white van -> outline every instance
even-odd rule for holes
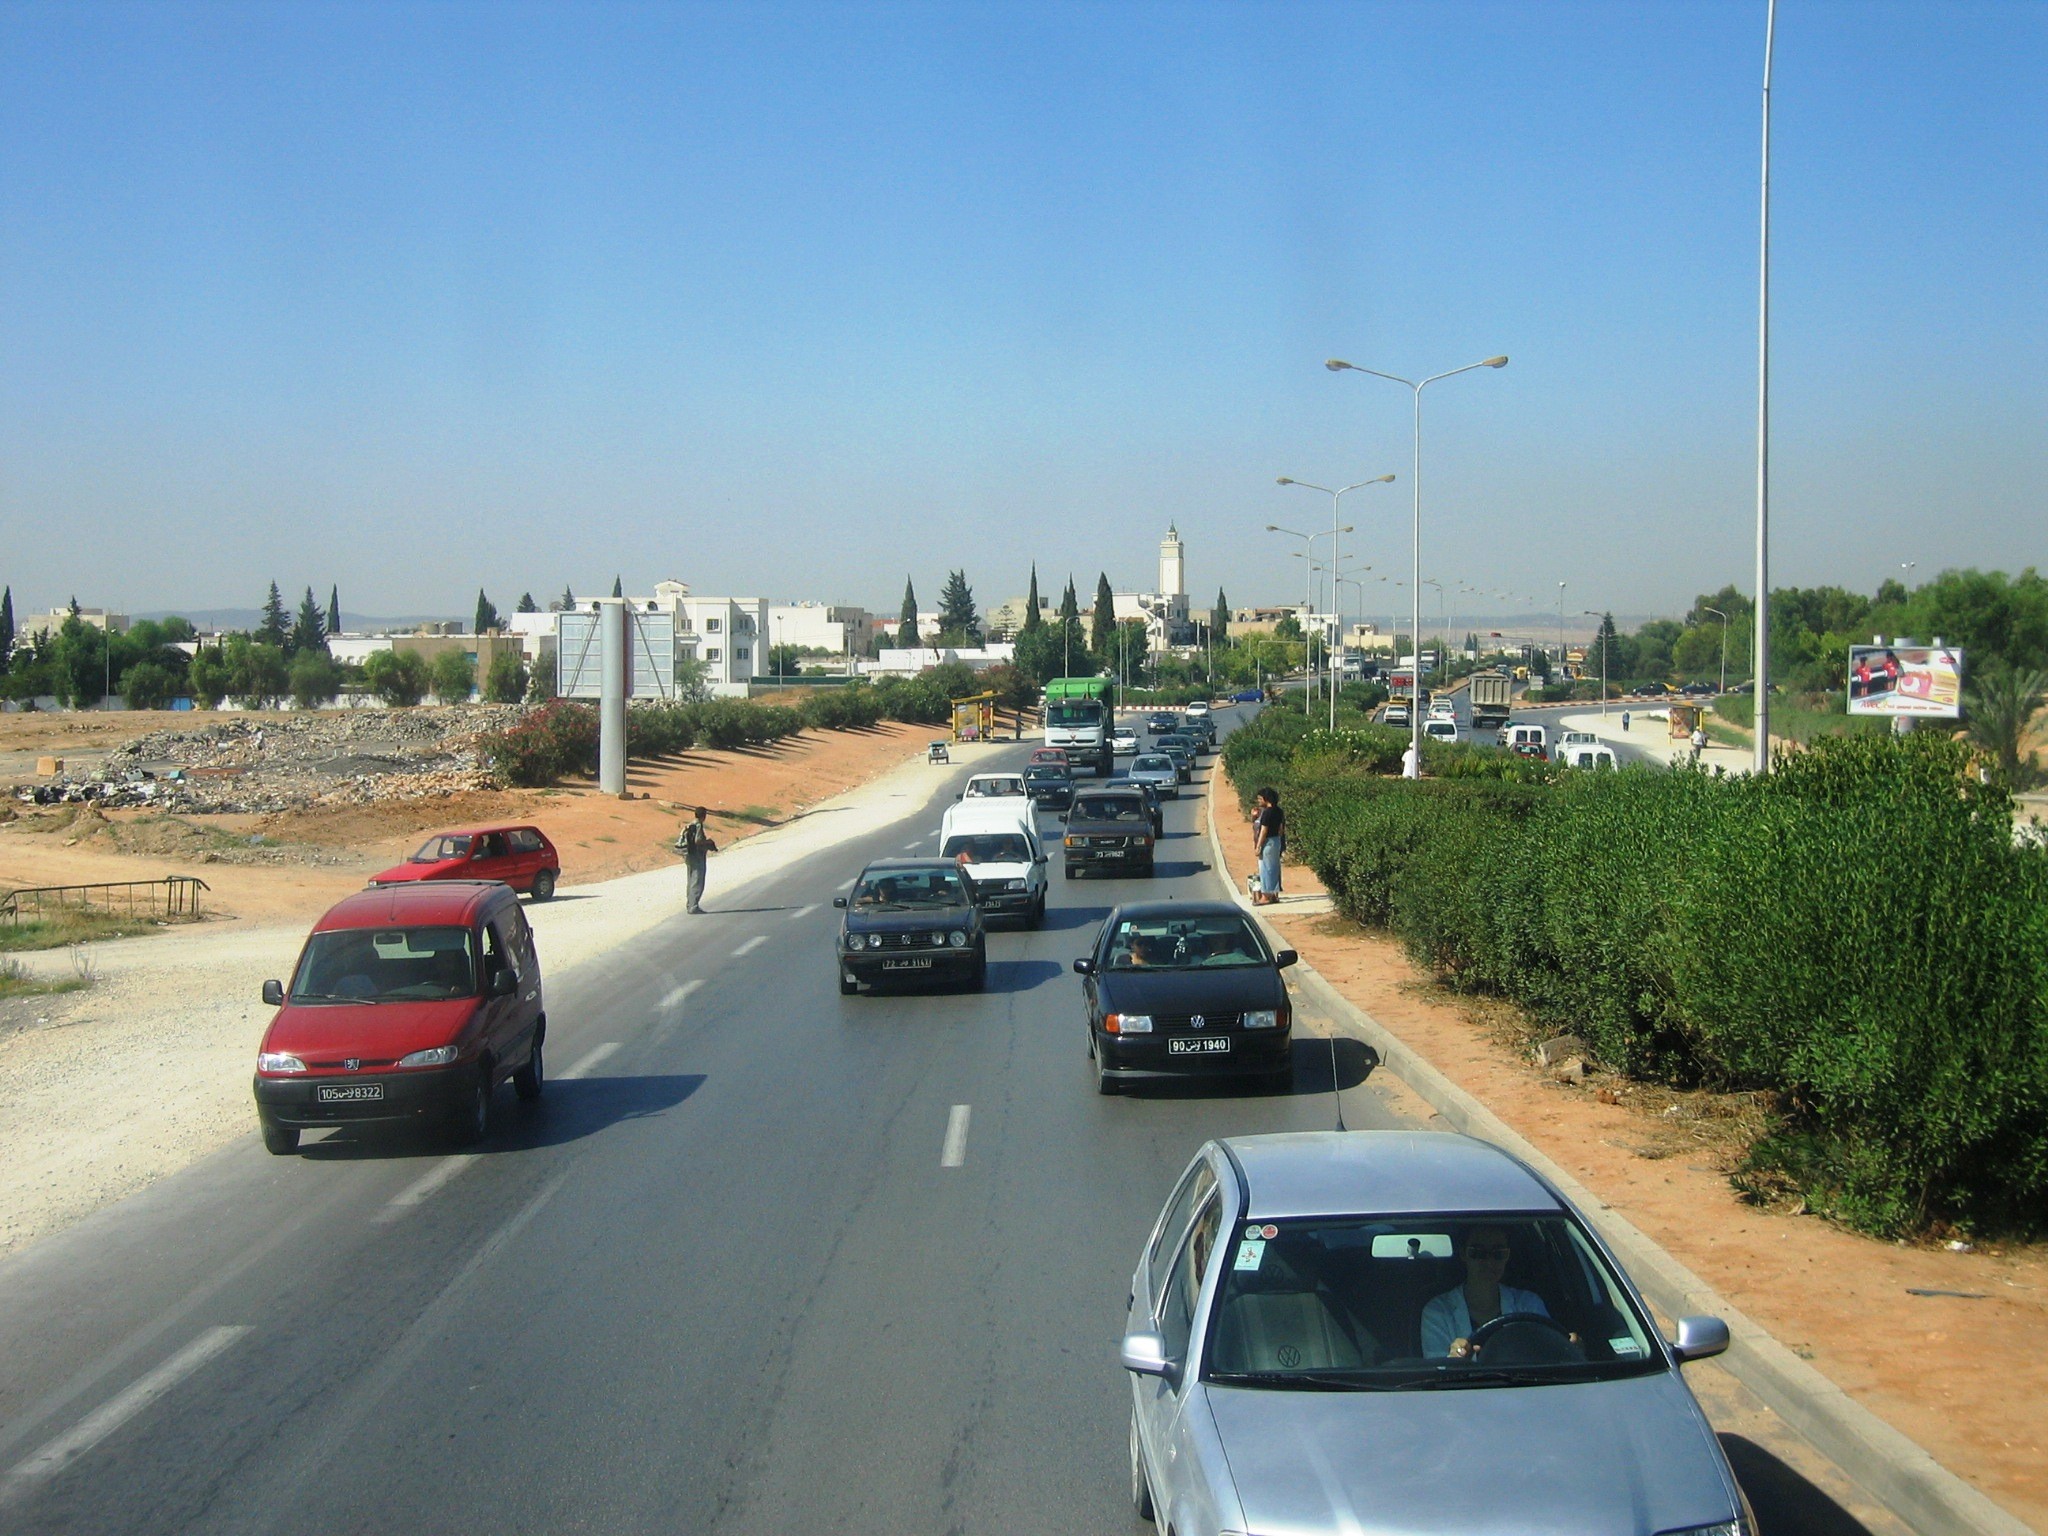
[[[1497,732],[1497,745],[1510,748],[1529,744],[1548,752],[1548,736],[1545,726],[1511,721]]]
[[[1423,728],[1424,740],[1447,743],[1456,743],[1459,739],[1459,730],[1454,718],[1433,716],[1424,721]]]
[[[1022,772],[990,772],[971,775],[967,780],[960,796],[961,801],[977,801],[1015,797],[1028,800],[1028,790]]]
[[[1038,834],[1030,801],[1006,796],[960,801],[948,808],[942,822],[940,856],[959,860],[978,891],[984,916],[990,921],[1003,916],[1019,917],[1026,926],[1038,927],[1046,908],[1048,856]]]
[[[1604,745],[1571,744],[1560,748],[1558,760],[1568,767],[1612,770],[1618,767],[1617,759],[1612,749]]]

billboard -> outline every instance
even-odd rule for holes
[[[637,613],[629,607],[626,614],[627,640],[627,698],[645,700],[666,700],[675,697],[676,632],[672,612]],[[566,698],[595,699],[602,696],[602,661],[597,612],[570,611],[559,614],[556,651],[558,696]]]
[[[1961,715],[1963,652],[1951,647],[1861,645],[1850,647],[1848,674],[1848,712],[1853,715],[1907,716],[1955,719]]]

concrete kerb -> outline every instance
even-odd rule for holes
[[[1671,1318],[1704,1313],[1724,1318],[1732,1341],[1722,1362],[1729,1372],[1859,1485],[1924,1536],[2036,1536],[2028,1526],[1935,1460],[1927,1451],[1869,1411],[1753,1321],[1370,1015],[1344,997],[1305,961],[1294,969],[1299,985],[1321,1012],[1375,1051],[1383,1068],[1402,1080],[1451,1128],[1501,1146],[1534,1167],[1593,1221],[1652,1304]],[[1213,804],[1220,772],[1213,772],[1204,801],[1214,869],[1231,898],[1257,919],[1262,915],[1231,881]]]

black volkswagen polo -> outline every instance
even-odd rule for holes
[[[1223,901],[1160,901],[1122,905],[1112,910],[1099,931],[1091,954],[1073,962],[1085,982],[1090,1054],[1096,1063],[1098,1091],[1113,1095],[1125,1081],[1185,1074],[1257,1074],[1284,1088],[1292,1081],[1291,1004],[1281,970],[1296,963],[1295,951],[1271,949],[1258,928],[1240,908]]]
[[[862,871],[851,896],[834,897],[834,906],[845,911],[836,947],[840,993],[853,995],[862,985],[885,981],[951,980],[980,991],[986,977],[986,942],[982,913],[969,876],[952,860],[888,859],[873,861]]]

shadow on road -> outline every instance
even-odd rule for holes
[[[1099,926],[1110,910],[1108,905],[1071,906],[1048,907],[1041,926],[1044,931],[1066,931]]]
[[[1740,1435],[1725,1432],[1717,1436],[1742,1488],[1752,1503],[1760,1529],[1799,1532],[1803,1536],[1872,1536],[1867,1525],[1771,1452]]]
[[[454,1146],[449,1137],[428,1126],[343,1126],[319,1141],[304,1142],[300,1155],[312,1161],[346,1161],[446,1156],[451,1150],[494,1155],[565,1144],[592,1136],[617,1124],[660,1114],[685,1102],[706,1080],[702,1074],[590,1077],[548,1082],[542,1099],[534,1104],[517,1103],[503,1087],[494,1101],[491,1132],[479,1143],[466,1147]]]
[[[1066,970],[1059,962],[1050,960],[1007,960],[990,958],[987,969],[987,991],[993,993],[1012,993],[1028,991],[1062,976]]]

